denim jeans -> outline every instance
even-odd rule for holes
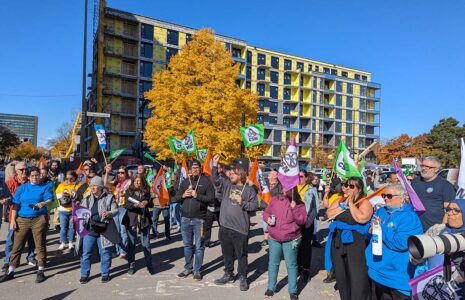
[[[123,206],[118,208],[119,212],[118,215],[114,218],[117,229],[120,234],[121,239],[121,243],[117,244],[116,247],[116,252],[120,255],[126,255],[127,253],[128,237],[126,229],[127,228],[123,225],[122,224],[123,218],[126,212],[126,210]]]
[[[181,221],[180,210],[181,203],[171,203],[170,206],[169,210],[170,222],[171,225],[176,224],[180,229],[181,225]]]
[[[268,289],[272,291],[276,291],[277,278],[278,274],[281,257],[284,253],[284,258],[286,265],[288,276],[288,292],[291,294],[297,294],[297,279],[298,273],[297,258],[299,247],[301,241],[300,237],[294,240],[286,242],[278,242],[274,240],[270,237],[268,240],[269,250],[268,278]]]
[[[6,239],[5,248],[5,254],[4,261],[5,265],[10,263],[10,259],[12,248],[13,248],[14,232],[8,228],[8,231]],[[32,262],[35,258],[35,245],[33,237],[31,235],[28,240],[28,249],[27,260]]]
[[[157,225],[160,214],[162,214],[164,219],[165,233],[165,235],[168,239],[170,236],[170,221],[169,208],[162,208],[164,209],[158,208],[154,208],[152,215],[152,223],[153,221],[152,227],[153,233],[156,239],[158,234]]]
[[[92,255],[96,246],[98,247],[100,258],[101,276],[109,276],[111,265],[111,248],[113,247],[102,248],[100,235],[98,236],[93,236],[89,234],[83,237],[83,252],[81,256],[80,263],[81,270],[80,268],[81,277],[88,277],[90,273],[91,265],[91,261]]]
[[[69,212],[60,211],[59,213],[60,227],[60,242],[63,243],[73,242],[74,240],[74,233],[75,235],[74,225],[71,219],[72,218],[72,214],[73,213]]]
[[[182,217],[181,222],[181,230],[184,248],[185,264],[185,270],[189,271],[193,271],[196,273],[200,273],[203,261],[204,252],[203,231],[203,226],[204,220],[200,219],[192,218],[188,218]]]
[[[137,240],[137,228],[133,227],[128,227],[127,229],[128,239],[127,256],[129,268],[135,268],[135,256]],[[140,239],[144,254],[145,263],[147,268],[152,268],[151,246],[150,245],[150,226],[145,228],[141,229],[140,235]]]

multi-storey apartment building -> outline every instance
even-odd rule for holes
[[[37,146],[38,126],[38,116],[23,115],[13,114],[0,113],[0,125],[9,129],[17,135],[21,141],[27,141],[31,142],[35,146]]]
[[[364,71],[252,46],[245,41],[216,34],[216,39],[223,43],[236,63],[240,64],[240,72],[237,79],[237,85],[258,93],[260,98],[257,108],[259,122],[265,125],[265,136],[267,147],[263,160],[278,160],[283,143],[296,136],[301,159],[305,160],[312,157],[313,146],[317,144],[324,148],[336,148],[340,139],[344,139],[349,148],[357,154],[379,137],[379,123],[380,85],[371,81],[371,73]],[[88,110],[107,112],[112,116],[105,122],[110,149],[125,148],[139,151],[143,148],[141,140],[146,121],[152,112],[147,108],[143,93],[152,87],[151,78],[153,73],[164,69],[172,56],[176,54],[190,39],[195,29],[121,11],[106,7],[104,19],[103,40],[95,39],[93,88],[88,101]],[[97,74],[99,63],[98,48],[99,42],[102,47],[104,67],[102,69],[103,90],[100,103],[96,96],[98,78]],[[89,146],[93,135],[89,125],[86,150]],[[94,121],[90,117],[88,125]]]

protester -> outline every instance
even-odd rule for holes
[[[89,184],[92,178],[96,176],[96,172],[95,169],[89,161],[89,165],[84,165],[83,169],[85,177],[86,178],[84,183],[77,189],[77,203],[78,203],[90,195],[91,191],[90,184]]]
[[[267,223],[270,236],[268,240],[269,248],[268,284],[265,296],[269,297],[273,296],[276,290],[277,279],[281,257],[283,255],[286,264],[288,279],[288,290],[291,299],[298,299],[297,281],[298,273],[298,268],[297,261],[299,245],[301,242],[301,227],[307,222],[307,214],[305,209],[305,205],[300,199],[300,195],[295,187],[284,194],[274,196],[263,214],[263,218]]]
[[[9,190],[5,183],[2,181],[0,181],[0,226],[2,223],[4,209],[11,201],[11,195]]]
[[[55,191],[56,197],[59,203],[59,207],[57,209],[59,217],[60,231],[60,245],[58,249],[63,251],[67,243],[69,249],[74,248],[74,238],[75,234],[74,225],[71,219],[72,217],[72,203],[77,197],[76,195],[77,191],[81,185],[81,183],[77,182],[77,175],[75,171],[67,171],[66,174],[66,178],[64,182],[60,184]]]
[[[305,223],[301,228],[301,233],[302,237],[298,253],[298,266],[301,271],[301,278],[304,282],[308,281],[310,274],[310,267],[312,255],[312,243],[314,239],[314,230],[316,218],[319,208],[319,203],[317,190],[310,183],[310,178],[313,178],[313,174],[305,171],[301,170],[299,175],[300,181],[299,185],[297,187],[301,199],[305,205],[307,219]],[[305,192],[301,193],[303,189]]]
[[[249,285],[247,281],[248,253],[247,249],[248,245],[248,238],[250,227],[250,219],[249,212],[255,212],[258,208],[257,190],[250,185],[246,185],[247,179],[247,172],[240,160],[236,160],[236,162],[233,166],[228,179],[219,176],[217,165],[221,156],[217,153],[213,158],[213,164],[212,173],[214,182],[219,184],[222,197],[221,201],[219,238],[223,257],[224,267],[224,276],[214,281],[215,284],[222,285],[235,280],[234,271],[234,261],[236,257],[238,261],[238,270],[240,290],[245,291],[249,290]]]
[[[165,237],[167,240],[171,240],[170,229],[170,217],[169,212],[170,202],[162,204],[159,200],[158,196],[152,189],[152,196],[154,207],[152,214],[152,230],[154,238],[158,238],[158,221],[160,214],[163,216],[164,230]],[[175,197],[175,193],[174,186],[171,186],[168,190],[169,195],[170,199]],[[163,167],[167,170],[167,167]]]
[[[328,273],[334,265],[337,284],[341,300],[358,299],[370,299],[370,285],[366,267],[365,250],[366,246],[365,242],[366,224],[371,218],[373,213],[373,209],[369,201],[357,202],[364,196],[363,187],[363,181],[359,178],[352,177],[348,179],[345,185],[348,189],[349,196],[344,202],[334,201],[327,211],[328,218],[334,219],[330,226],[325,254],[325,266]]]
[[[21,159],[15,158],[13,158],[8,164],[5,168],[5,182],[9,181],[8,180],[16,175],[15,165],[21,161]]]
[[[147,183],[143,174],[138,173],[133,178],[132,182],[127,191],[125,204],[126,212],[125,216],[123,218],[123,223],[126,227],[128,238],[127,254],[129,269],[128,274],[133,275],[136,271],[135,260],[135,256],[137,237],[137,232],[140,232],[140,239],[144,254],[144,257],[147,269],[151,275],[154,273],[152,263],[150,239],[150,230],[152,223],[149,207],[153,207],[153,203],[150,199],[150,192]]]
[[[36,284],[46,280],[44,273],[46,258],[46,234],[48,226],[47,206],[51,204],[53,199],[53,192],[49,185],[40,184],[39,179],[39,169],[36,167],[32,167],[27,171],[29,182],[21,185],[14,194],[10,222],[10,230],[15,231],[13,245],[10,256],[10,264],[7,273],[0,278],[0,283],[14,278],[14,271],[19,265],[21,254],[25,244],[29,237],[33,237],[37,252],[38,264],[38,270],[36,280]]]
[[[101,273],[101,282],[105,283],[110,280],[111,256],[111,247],[120,240],[114,219],[118,214],[118,208],[116,204],[114,196],[104,188],[104,183],[101,177],[95,176],[90,180],[91,194],[81,202],[81,206],[90,209],[91,215],[88,221],[88,227],[89,233],[82,238],[82,254],[80,262],[80,272],[81,274],[80,283],[84,284],[88,282],[90,273],[92,255],[96,247],[98,247],[100,259]]]
[[[390,173],[388,177],[388,183],[399,183],[399,180],[396,173]]]
[[[55,186],[58,186],[59,183],[63,182],[63,177],[64,177],[62,173],[60,173],[60,165],[59,161],[55,160],[52,160],[50,163],[50,168],[49,166],[47,177],[48,177],[50,181],[52,181]]]
[[[205,225],[205,229],[204,240],[205,246],[210,248],[214,245],[211,241],[211,236],[212,228],[214,220],[220,225],[219,219],[220,213],[221,200],[223,196],[222,191],[220,184],[223,180],[229,180],[225,173],[224,167],[220,162],[217,166],[218,176],[222,180],[218,180],[214,182],[215,194],[215,200],[213,204],[209,204],[207,208]]]
[[[430,156],[423,159],[421,166],[421,176],[414,179],[411,183],[412,187],[419,197],[423,204],[426,210],[420,217],[424,232],[433,225],[442,223],[444,215],[444,202],[448,200],[455,199],[455,191],[453,186],[445,179],[438,175],[441,168],[441,164],[438,158]]]
[[[185,266],[183,271],[176,276],[183,278],[193,273],[194,280],[198,281],[202,280],[201,268],[202,268],[204,252],[203,233],[203,227],[208,204],[213,203],[215,195],[213,186],[211,180],[200,173],[201,166],[199,161],[193,160],[190,164],[190,175],[181,182],[180,186],[174,201],[181,202],[181,230],[184,247]]]
[[[281,194],[282,192],[282,186],[278,179],[278,172],[274,170],[270,171],[268,175],[268,179],[269,189],[272,196],[276,196]],[[264,231],[263,240],[261,246],[263,247],[268,245],[268,240],[269,236],[268,229],[268,225],[264,219],[263,221],[263,233]]]
[[[369,244],[365,252],[368,269],[368,274],[372,281],[373,292],[377,299],[410,299],[411,295],[411,288],[408,282],[413,277],[415,268],[409,261],[408,238],[413,235],[422,234],[422,226],[419,218],[414,211],[407,193],[405,189],[398,183],[388,183],[382,196],[386,202],[386,206],[379,208],[374,215],[372,226],[368,235],[371,239]],[[374,241],[378,242],[380,238],[371,236],[374,225],[380,225],[382,234],[382,256],[373,255],[373,245]]]
[[[140,164],[137,167],[137,174],[140,174],[144,176],[146,175],[146,170],[144,165]]]
[[[28,181],[27,168],[25,161],[20,161],[15,164],[15,171],[16,175],[10,178],[6,183],[11,196],[13,197],[20,186]],[[6,239],[5,247],[5,251],[4,264],[2,268],[3,273],[8,271],[8,270],[15,232],[14,230],[9,229]],[[37,261],[35,258],[35,247],[34,240],[31,235],[28,240],[28,251],[27,260],[29,265],[33,266],[37,266]],[[8,217],[9,223],[11,220],[13,203],[9,201],[8,208]]]

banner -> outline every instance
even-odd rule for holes
[[[206,156],[204,160],[203,169],[203,173],[207,175],[212,179],[212,172],[213,162],[211,152],[210,150],[207,150]]]
[[[64,157],[64,158],[68,158],[71,153],[73,150],[75,143],[75,139],[77,128],[81,120],[80,121],[81,116],[81,112],[79,112],[76,119],[75,123],[74,123],[71,135],[71,143]]]
[[[87,223],[91,216],[91,210],[85,207],[80,206],[76,205],[75,206],[73,202],[72,211],[72,218],[74,222],[76,231],[78,235],[82,237],[87,235],[88,233],[87,228],[86,230],[85,226]]]
[[[417,300],[445,299],[450,300],[457,300],[462,299],[456,292],[448,282],[445,282],[443,274],[443,267],[444,266],[440,265],[410,280],[409,283],[412,288],[412,299]],[[452,272],[454,272],[455,268],[452,264]]]
[[[263,143],[264,139],[264,126],[261,124],[252,124],[252,125],[240,127],[240,132],[242,136],[243,144],[244,142],[245,147],[249,147],[259,145]]]
[[[87,179],[84,169],[84,167],[82,163],[81,163],[76,171],[77,176],[78,174],[77,182],[79,182],[83,184],[86,183]]]
[[[461,199],[465,199],[465,143],[463,138],[461,138],[461,157],[459,173],[457,183],[458,187],[456,195],[456,198]]]
[[[362,178],[362,176],[354,160],[350,156],[349,152],[343,140],[341,139],[337,150],[336,157],[334,162],[333,169],[338,175],[344,179],[347,179],[351,177],[355,177]]]
[[[271,202],[272,195],[266,182],[258,163],[258,160],[255,160],[250,170],[248,178],[250,182],[251,182],[258,188],[259,192],[259,194],[264,202],[268,204]]]
[[[106,136],[104,126],[101,124],[94,124],[94,127],[98,141],[100,147],[103,152],[106,148]]]
[[[124,148],[120,149],[111,151],[109,156],[108,159],[111,160],[118,158],[120,156],[125,152],[126,148]]]
[[[287,149],[283,159],[281,162],[278,172],[278,178],[283,187],[284,191],[287,191],[298,185],[300,181],[299,174],[299,169],[297,155],[297,150],[296,145],[295,136],[293,136],[292,140]]]
[[[183,140],[178,139],[171,136],[169,136],[168,139],[171,150],[174,153],[172,154],[177,154],[177,153],[182,151],[184,150],[183,141]]]
[[[161,167],[158,172],[158,173],[153,182],[152,186],[152,190],[157,196],[161,207],[162,207],[166,206],[169,201],[169,194],[167,188],[166,189],[165,173],[162,167]]]
[[[192,129],[184,139],[183,139],[182,143],[185,151],[189,154],[197,151],[197,147],[196,145],[194,132]]]
[[[411,203],[414,208],[414,211],[419,215],[423,214],[425,211],[425,207],[412,187],[409,180],[406,177],[402,170],[397,163],[397,159],[393,159],[393,163],[395,171],[399,180],[399,181],[407,192],[410,198]]]

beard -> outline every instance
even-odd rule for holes
[[[433,173],[425,173],[421,172],[421,177],[425,179],[430,179],[432,178],[437,174]]]

